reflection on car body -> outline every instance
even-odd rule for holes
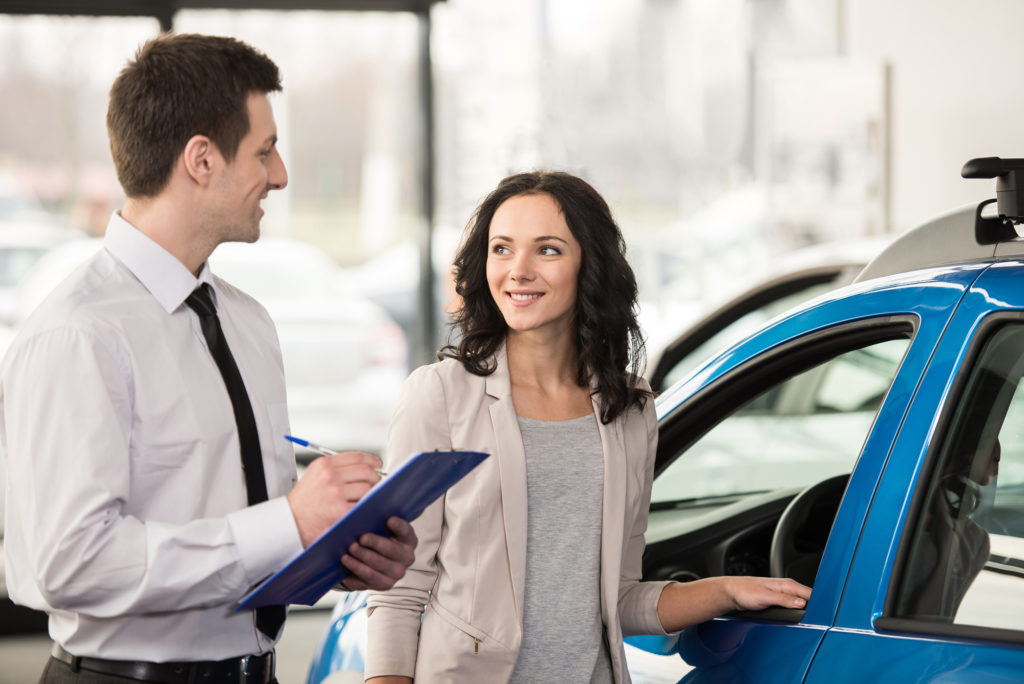
[[[1024,664],[1024,344],[1024,240],[1005,235],[989,245],[974,241],[978,208],[969,206],[942,216],[903,236],[869,265],[857,281],[789,311],[699,365],[656,399],[660,438],[644,565],[644,577],[686,580],[732,574],[789,574],[814,583],[806,610],[774,609],[757,613],[735,613],[689,628],[677,636],[627,638],[632,680],[702,682],[1019,681]],[[330,672],[361,667],[358,602],[339,607],[313,662],[308,682],[320,682]],[[947,454],[991,454],[992,439],[1002,444],[997,477],[980,477],[984,465],[964,464]],[[943,528],[928,522],[936,503],[953,512]],[[922,577],[937,590],[920,594]],[[949,475],[961,482],[950,496]]]

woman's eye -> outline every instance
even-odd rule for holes
[[[492,249],[492,253],[499,255],[503,255],[509,253],[509,250],[507,246],[498,244],[499,245],[494,245]]]
[[[544,246],[540,248],[540,254],[546,256],[551,256],[560,255],[561,251],[557,247],[551,246]]]

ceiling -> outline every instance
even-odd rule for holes
[[[47,14],[101,16],[152,16],[160,21],[163,28],[169,30],[172,25],[175,12],[182,9],[227,9],[298,10],[395,11],[427,13],[431,6],[444,0],[0,0],[0,14]]]

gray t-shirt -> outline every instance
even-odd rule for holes
[[[526,460],[528,501],[528,525],[522,646],[510,681],[525,684],[544,682],[612,683],[613,679],[601,614],[600,591],[600,564],[604,470],[602,446],[595,414],[567,421],[547,421],[519,418]]]

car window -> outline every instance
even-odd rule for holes
[[[1024,630],[1024,322],[1005,323],[990,335],[972,368],[928,477],[921,478],[921,503],[910,530],[895,604],[894,617],[1002,629]]]
[[[899,337],[848,351],[768,387],[733,411],[690,446],[654,479],[652,505],[726,498],[783,488],[806,487],[832,476],[851,472],[877,411],[893,379],[910,340]]]
[[[670,387],[714,353],[742,339],[759,328],[770,319],[802,302],[809,300],[834,288],[834,283],[830,281],[825,283],[816,283],[793,293],[768,301],[763,305],[731,321],[676,362],[660,382],[660,387]]]

